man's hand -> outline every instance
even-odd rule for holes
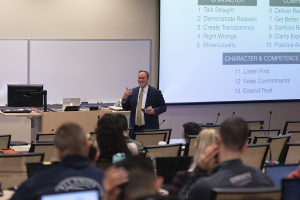
[[[214,144],[209,146],[208,146],[200,156],[200,160],[198,164],[200,168],[204,170],[209,171],[213,169],[217,163],[217,158],[216,158],[219,152],[219,150],[218,145]]]
[[[128,96],[132,95],[132,90],[129,88],[128,90],[127,88],[123,95],[122,99],[125,100],[126,100]]]
[[[145,110],[146,114],[154,114],[155,112],[153,108],[148,108]]]
[[[104,189],[107,194],[107,199],[110,200],[116,200],[121,192],[121,188],[120,190],[119,186],[129,181],[129,176],[127,171],[123,168],[117,168],[113,166],[109,168],[108,168],[105,173],[102,184]]]

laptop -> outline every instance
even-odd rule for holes
[[[93,190],[85,190],[81,191],[72,191],[60,193],[56,193],[48,194],[41,195],[41,200],[99,200],[99,191]]]
[[[80,106],[80,98],[63,98],[62,112],[63,111],[64,111],[67,105],[68,106]]]
[[[39,172],[42,171],[50,169],[60,164],[60,162],[40,162],[38,163],[26,163],[27,173],[27,177],[29,178],[33,176]]]
[[[300,199],[300,179],[283,179],[282,182],[282,200],[296,200]]]
[[[299,164],[290,164],[286,165],[279,165],[265,166],[265,173],[271,178],[275,185],[275,187],[281,187],[281,180],[287,178],[289,174],[293,171],[297,170]]]
[[[157,157],[156,160],[156,171],[158,175],[163,177],[164,179],[164,184],[166,185],[171,184],[173,179],[178,171],[187,170],[188,170],[192,162],[192,158],[194,157]]]

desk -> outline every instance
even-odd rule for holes
[[[37,133],[50,133],[53,128],[55,133],[59,126],[67,122],[71,122],[79,124],[83,129],[85,133],[95,132],[99,115],[100,119],[104,114],[108,113],[112,114],[123,113],[128,119],[130,111],[113,111],[108,109],[106,110],[84,111],[77,111],[55,112],[44,112],[37,110],[30,113],[6,113],[0,112],[0,114],[6,116],[29,117],[31,118],[31,141],[36,140]]]
[[[3,190],[3,195],[4,196],[0,197],[0,200],[7,200],[11,199],[11,198],[15,192],[10,190]]]
[[[29,143],[33,140],[31,139],[35,140],[35,137],[38,132],[38,124],[40,124],[42,115],[42,113],[41,113],[33,111],[30,113],[6,113],[0,112],[0,115],[2,115],[6,117],[11,117],[9,118],[15,117],[20,118],[18,117],[24,118],[26,117],[30,119],[31,123],[31,129],[27,129],[29,128],[21,127],[24,128],[13,132],[12,137],[12,141],[16,140],[19,141],[23,141]],[[14,124],[9,125],[12,126],[14,126]],[[12,134],[10,133],[4,133],[7,134]],[[12,121],[16,121],[18,120],[14,120]],[[31,136],[30,134],[31,131]],[[14,136],[14,140],[13,138]]]
[[[42,116],[42,114],[37,112],[33,111],[30,113],[3,113],[1,110],[0,114],[4,115],[5,116],[9,116],[24,117],[37,117]]]

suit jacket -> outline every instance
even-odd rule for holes
[[[145,109],[150,106],[154,109],[155,113],[154,115],[146,114],[144,114],[145,124],[145,129],[158,129],[159,127],[158,115],[166,111],[166,107],[164,99],[162,94],[161,91],[149,85],[148,86],[148,90],[147,97],[145,105]],[[135,125],[135,119],[137,103],[137,99],[139,94],[139,88],[141,87],[137,87],[132,89],[132,95],[128,96],[127,100],[122,102],[122,106],[124,110],[131,111],[130,118],[130,125],[133,129]]]

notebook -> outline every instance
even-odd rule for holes
[[[281,187],[281,180],[288,177],[289,174],[293,171],[297,170],[299,164],[290,164],[288,165],[278,165],[266,166],[265,169],[265,173],[271,178],[275,185],[275,187]]]

